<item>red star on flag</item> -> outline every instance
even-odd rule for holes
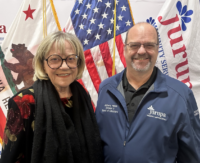
[[[29,17],[33,19],[32,13],[36,10],[35,9],[31,9],[30,7],[30,3],[28,9],[29,10],[23,11],[26,15],[26,17],[25,22]]]

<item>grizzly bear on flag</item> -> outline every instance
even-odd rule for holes
[[[9,51],[11,52],[13,57],[17,59],[20,62],[18,63],[10,63],[5,60],[4,59],[4,64],[7,68],[16,73],[18,73],[18,75],[16,79],[13,77],[13,82],[17,85],[21,84],[22,81],[24,85],[25,86],[19,89],[16,85],[16,90],[19,91],[26,88],[30,87],[33,83],[33,76],[34,72],[33,68],[32,63],[34,56],[29,50],[28,51],[26,46],[25,48],[25,44],[17,44],[19,45],[12,44],[12,49]]]

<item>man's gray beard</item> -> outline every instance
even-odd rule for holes
[[[131,64],[133,69],[139,72],[145,72],[149,70],[151,66],[151,61],[149,61],[147,65],[143,68],[140,68],[136,67],[134,63],[132,62]]]

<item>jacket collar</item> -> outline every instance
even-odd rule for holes
[[[151,91],[159,93],[160,92],[167,92],[166,76],[167,75],[164,75],[156,66],[157,70],[157,75],[155,80],[151,87],[150,86]],[[118,89],[118,88],[122,88],[121,87],[123,88],[122,84],[123,75],[125,72],[125,68],[123,71],[118,74],[112,77],[114,77],[114,83],[112,80],[112,84],[114,84],[113,86]]]

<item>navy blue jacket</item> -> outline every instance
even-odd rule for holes
[[[124,71],[103,81],[100,86],[99,90],[99,94],[96,111],[96,117],[104,147],[104,159],[105,163],[183,163],[200,163],[200,123],[199,114],[196,102],[192,92],[185,84],[177,80],[163,74],[158,69],[155,81],[144,96],[138,107],[135,115],[131,124],[129,124],[127,110],[124,93],[122,85],[122,78]]]

